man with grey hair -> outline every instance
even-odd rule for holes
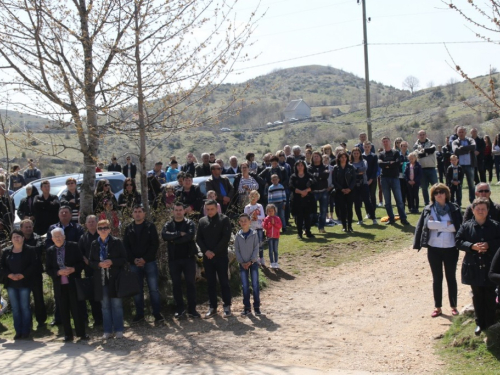
[[[285,145],[283,149],[284,153],[285,153],[285,157],[291,156],[292,154],[292,150],[291,146],[287,145]]]
[[[210,167],[210,157],[209,153],[202,153],[201,155],[202,163],[198,164],[195,169],[195,177],[208,176],[212,175],[211,174]]]
[[[241,170],[239,164],[238,166],[238,161],[237,157],[233,155],[229,159],[229,167],[225,168],[223,172],[223,174],[236,174],[241,173]]]
[[[476,144],[474,139],[466,136],[466,127],[458,127],[457,132],[458,138],[452,142],[452,147],[453,153],[459,157],[459,163],[463,170],[466,177],[469,191],[469,198],[470,204],[474,199],[475,195],[474,186],[474,169],[477,165],[476,157],[475,153],[476,149]]]
[[[493,202],[490,197],[491,195],[491,188],[489,184],[485,182],[480,182],[482,183],[477,184],[475,188],[475,197],[488,199],[490,203],[489,205],[488,216],[491,220],[500,221],[500,205]],[[473,218],[472,205],[469,205],[466,209],[464,213],[463,219],[463,223]]]
[[[413,148],[418,154],[418,160],[422,167],[421,184],[422,195],[423,195],[425,205],[429,205],[429,194],[428,185],[432,186],[438,182],[438,178],[436,169],[437,161],[435,152],[436,150],[436,145],[426,137],[426,131],[421,129],[418,133],[418,138],[413,147]]]
[[[298,145],[294,145],[292,148],[293,155],[287,156],[286,162],[290,165],[291,169],[292,170],[293,170],[295,163],[299,160],[305,160],[305,156],[301,154],[301,147]]]

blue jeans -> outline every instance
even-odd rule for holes
[[[160,302],[160,295],[158,285],[158,269],[156,261],[146,262],[142,268],[135,265],[130,265],[131,271],[137,275],[140,288],[140,292],[134,296],[134,302],[137,316],[144,316],[144,279],[145,277],[148,286],[150,299],[154,316],[155,315],[160,314],[161,309]]]
[[[475,192],[474,173],[474,169],[475,168],[470,165],[462,165],[462,168],[464,172],[464,174],[467,180],[468,189],[469,193],[469,200],[471,204],[474,199],[475,199]]]
[[[285,210],[282,206],[286,203],[285,202],[281,202],[279,203],[275,203],[275,205],[277,208],[277,215],[280,219],[282,223],[282,229],[285,230],[286,228],[285,214]]]
[[[277,263],[278,261],[278,250],[279,238],[270,238],[268,239],[269,253],[270,263]]]
[[[259,281],[258,269],[260,268],[258,262],[254,263],[246,270],[240,265],[239,267],[240,271],[240,275],[242,283],[243,295],[243,303],[246,310],[250,310],[250,293],[249,276],[250,276],[252,284],[253,295],[254,303],[253,305],[255,309],[260,307]]]
[[[429,205],[429,192],[428,185],[430,184],[431,186],[437,183],[438,181],[437,173],[435,168],[422,168],[421,181],[421,187],[425,205]]]
[[[104,333],[110,334],[114,332],[123,332],[124,328],[122,300],[121,298],[109,298],[108,284],[103,287],[103,298],[101,302],[103,319],[103,323]]]
[[[13,316],[14,326],[16,334],[25,335],[29,334],[31,329],[32,322],[30,306],[30,298],[31,288],[18,288],[8,287],[7,290]]]
[[[328,207],[329,195],[327,190],[326,190],[322,192],[314,192],[314,198],[319,207],[319,211],[320,213],[318,219],[318,229],[324,229],[326,221],[327,211],[328,213]]]
[[[383,196],[384,196],[385,208],[390,220],[393,221],[394,219],[394,215],[392,207],[391,196],[391,190],[395,199],[398,212],[401,221],[408,219],[405,212],[405,207],[402,200],[401,193],[401,188],[399,178],[382,177],[381,181]]]

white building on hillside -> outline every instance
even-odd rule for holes
[[[293,118],[298,119],[303,119],[311,117],[311,108],[306,104],[304,100],[300,99],[292,100],[285,109],[284,112],[285,122]]]

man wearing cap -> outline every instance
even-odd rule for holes
[[[122,173],[127,177],[134,179],[136,175],[137,169],[136,165],[133,163],[130,155],[129,154],[126,158],[126,163],[123,167]]]
[[[107,168],[109,172],[121,172],[122,170],[121,165],[117,163],[117,158],[114,156],[113,156],[110,163]]]
[[[127,257],[132,271],[137,277],[140,288],[140,293],[134,296],[134,303],[136,312],[132,323],[136,323],[144,319],[144,279],[146,279],[148,286],[153,315],[157,324],[165,319],[161,314],[160,295],[158,285],[158,267],[156,258],[159,245],[158,235],[155,224],[145,219],[146,214],[143,205],[135,206],[132,214],[134,221],[126,227],[123,239],[123,244],[127,253]]]

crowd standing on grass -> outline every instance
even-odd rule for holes
[[[444,145],[436,145],[423,129],[417,132],[415,140],[381,138],[382,148],[377,151],[365,133],[359,134],[359,143],[349,149],[344,142],[338,146],[286,145],[274,153],[266,153],[260,162],[254,152],[247,152],[242,162],[233,154],[226,163],[212,152],[201,153],[199,164],[193,153],[188,153],[185,162],[171,157],[165,170],[162,161],[157,161],[147,175],[151,216],[147,217],[136,183],[137,168],[130,156],[126,156],[123,168],[114,155],[106,170],[124,173],[123,191],[117,199],[108,180],[102,178],[95,187],[92,215],[87,216],[84,228],[79,224],[80,196],[75,178],[66,179],[66,189],[59,197],[51,193],[50,180],[41,180],[39,190],[32,184],[42,176],[31,158],[24,172],[19,165],[13,165],[8,176],[0,175],[0,240],[3,244],[0,266],[0,277],[9,297],[17,340],[29,337],[33,329],[30,302],[32,293],[37,330],[43,330],[48,316],[44,299],[43,272],[52,280],[54,303],[52,325],[63,325],[64,341],[88,339],[87,329],[89,322],[102,329],[102,339],[122,338],[124,330],[124,298],[133,297],[134,307],[133,324],[144,320],[149,307],[156,324],[163,321],[158,259],[166,257],[172,286],[176,319],[202,317],[197,310],[196,292],[197,264],[202,264],[208,288],[209,306],[204,318],[217,316],[220,290],[223,316],[231,317],[232,298],[228,272],[232,242],[243,291],[243,315],[262,315],[259,288],[259,268],[266,267],[264,248],[268,247],[269,267],[280,273],[278,248],[281,236],[291,234],[292,221],[298,240],[309,241],[334,231],[338,224],[342,236],[351,236],[362,226],[375,233],[381,222],[412,232],[407,215],[421,214],[414,232],[414,249],[426,248],[433,279],[434,309],[430,315],[434,318],[443,315],[442,284],[446,277],[451,316],[459,315],[456,272],[460,251],[465,251],[460,280],[471,287],[478,335],[494,324],[500,280],[500,205],[490,199],[493,165],[500,181],[500,135],[479,137],[477,130],[457,126]],[[21,220],[19,229],[14,229],[14,203],[8,192],[26,189],[26,196],[19,204],[17,215]],[[469,206],[461,213],[464,177],[467,183]],[[192,179],[205,177],[204,191]],[[104,163],[98,162],[96,173],[104,170]],[[145,301],[145,283],[149,292],[148,307]],[[166,255],[161,252],[161,238],[166,245]],[[376,215],[383,206],[386,214]],[[397,208],[397,216],[393,210],[392,198]],[[186,288],[186,304],[183,293],[183,284]],[[423,208],[420,204],[420,189],[423,199]]]

